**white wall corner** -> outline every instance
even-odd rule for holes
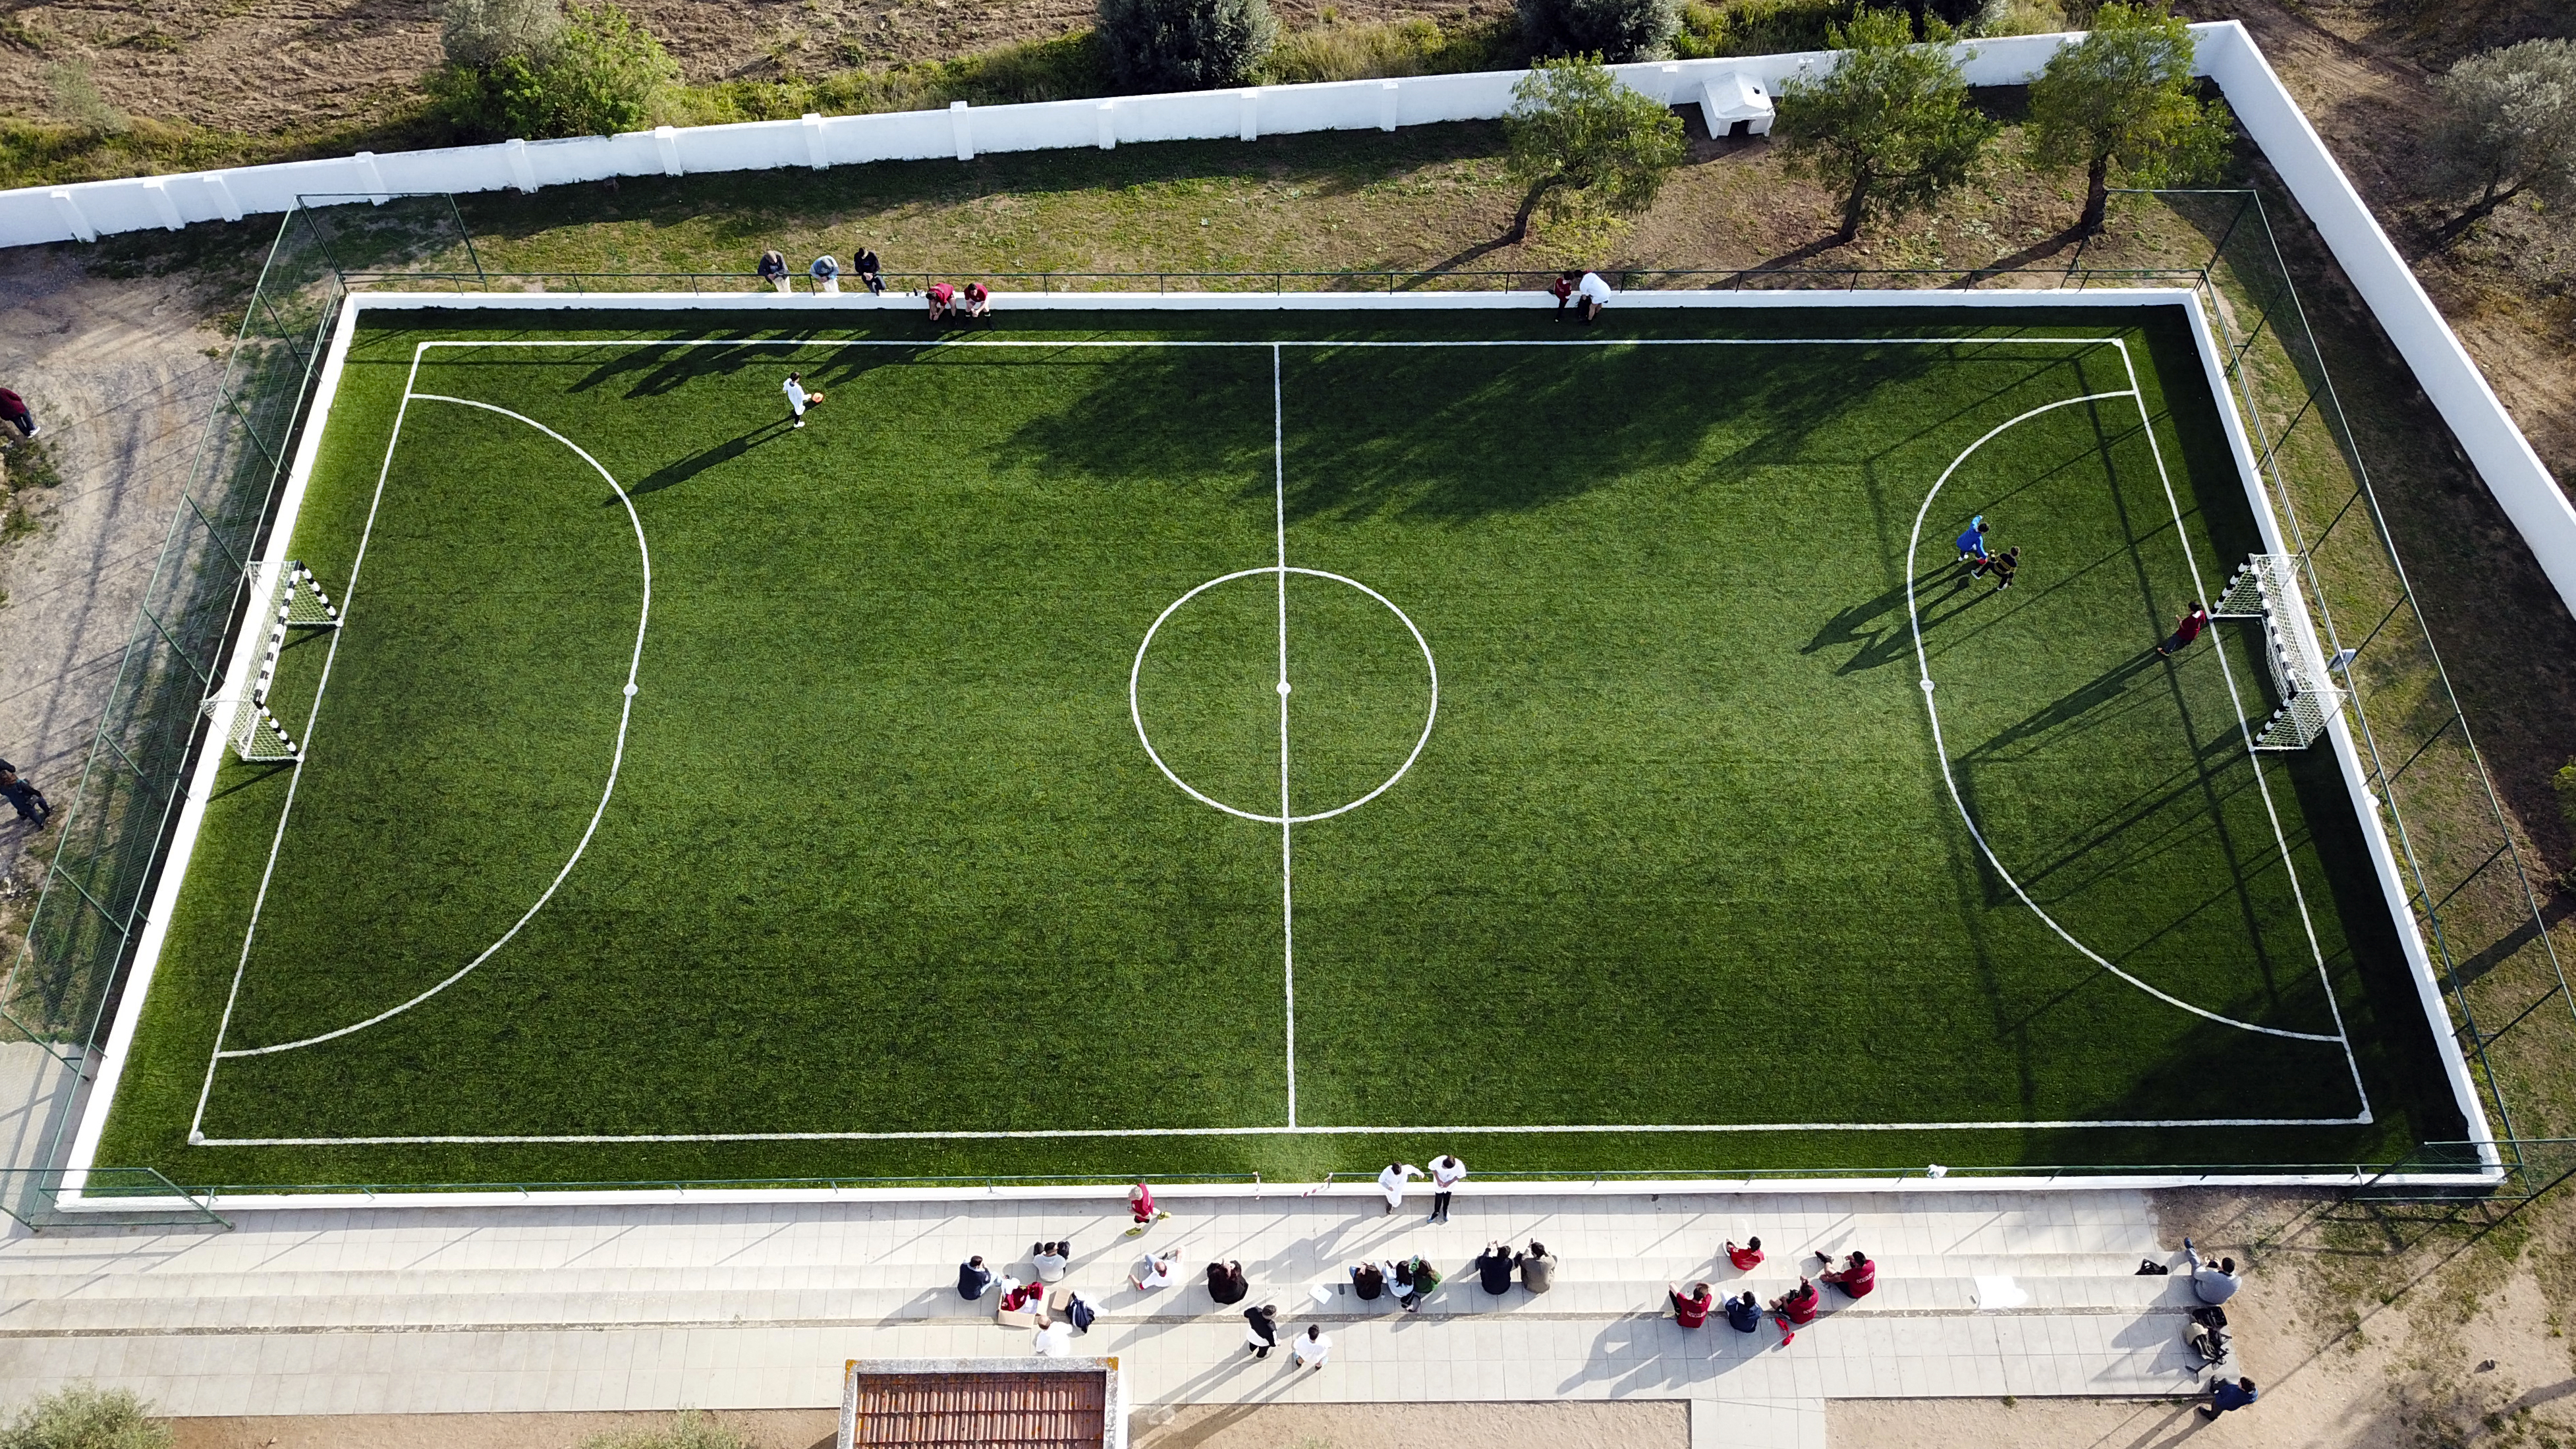
[[[1390,79],[1381,82],[1379,128],[1383,131],[1392,132],[1398,129],[1399,108],[1401,89],[1398,81]]]
[[[72,190],[68,188],[54,188],[48,193],[58,215],[76,239],[85,242],[96,242],[100,234],[79,206]]]
[[[143,188],[149,201],[166,229],[175,231],[184,229],[185,224],[174,199],[169,192],[165,178],[156,176],[144,179]]]
[[[245,218],[245,210],[231,189],[223,172],[210,172],[203,175],[204,184],[213,197],[220,217],[229,222],[237,222]]]
[[[1259,139],[1259,108],[1260,92],[1256,89],[1247,89],[1240,92],[1240,139],[1247,142]]]
[[[664,175],[676,177],[684,174],[679,155],[677,130],[674,126],[665,125],[656,127],[652,133]]]
[[[823,117],[818,113],[808,112],[801,117],[801,124],[808,163],[811,168],[818,170],[826,169],[830,164],[826,147]]]
[[[353,167],[361,184],[359,189],[368,195],[372,204],[381,206],[391,198],[378,169],[374,152],[361,150],[352,157]]]
[[[1095,105],[1098,149],[1113,150],[1117,144],[1115,110],[1115,101],[1104,100]]]
[[[502,143],[514,187],[524,193],[533,193],[539,189],[526,150],[525,139],[511,138]]]

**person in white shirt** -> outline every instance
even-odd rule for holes
[[[1069,1357],[1072,1347],[1072,1337],[1069,1328],[1061,1321],[1046,1321],[1035,1331],[1032,1355],[1042,1357]]]
[[[1378,1175],[1377,1182],[1386,1198],[1386,1213],[1391,1215],[1400,1209],[1408,1180],[1424,1176],[1420,1167],[1400,1162],[1392,1162]]]
[[[782,385],[782,389],[795,420],[793,426],[800,429],[806,426],[804,415],[809,407],[819,404],[823,399],[823,394],[818,391],[810,393],[801,385],[801,373],[790,373]]]
[[[1322,1333],[1319,1325],[1310,1324],[1306,1334],[1293,1342],[1292,1359],[1297,1367],[1320,1369],[1327,1360],[1332,1341]]]
[[[1429,1222],[1434,1223],[1446,1223],[1449,1211],[1456,1185],[1469,1174],[1464,1162],[1449,1153],[1433,1159],[1431,1166],[1431,1180],[1435,1190],[1434,1207]]]
[[[1033,1247],[1032,1265],[1038,1280],[1049,1283],[1061,1281],[1069,1267],[1069,1243],[1039,1243]]]
[[[1588,326],[1595,320],[1603,308],[1611,302],[1614,294],[1606,282],[1595,272],[1586,270],[1576,288],[1577,310],[1582,321]]]
[[[1145,1257],[1131,1274],[1131,1282],[1140,1290],[1148,1291],[1163,1288],[1171,1283],[1181,1250],[1174,1248],[1161,1253]]]

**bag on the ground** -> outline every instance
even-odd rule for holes
[[[1077,1332],[1087,1333],[1096,1318],[1096,1313],[1092,1305],[1078,1296],[1073,1296],[1066,1305],[1065,1315]]]
[[[2226,1336],[2220,1331],[2196,1321],[2187,1326],[2184,1336],[2187,1344],[2207,1366],[2218,1364],[2227,1357]]]
[[[2169,1266],[2151,1259],[2142,1259],[2141,1265],[2134,1276],[2165,1276],[2170,1274]]]
[[[2224,1330],[2228,1325],[2227,1317],[2222,1307],[2215,1305],[2206,1305],[2190,1309],[2190,1315],[2194,1321],[2214,1330]]]

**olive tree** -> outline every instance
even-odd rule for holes
[[[2230,119],[2223,103],[2201,100],[2191,74],[2195,42],[2183,19],[2164,12],[2161,4],[2108,0],[2097,10],[2091,30],[2082,40],[2058,51],[2031,85],[2027,142],[2030,159],[2041,167],[2084,167],[2087,191],[2077,230],[2089,236],[2102,228],[2111,178],[2148,186],[2187,184],[2219,169],[2233,140]]]
[[[2438,230],[2437,240],[2446,246],[2503,205],[2527,194],[2558,204],[2576,204],[2576,41],[2536,39],[2463,59],[2435,83],[2448,112],[2435,135],[2444,173],[2436,179],[2467,206]]]
[[[1964,183],[1999,127],[1972,107],[1960,58],[1949,47],[1956,34],[1936,17],[1927,22],[1928,42],[1914,43],[1912,21],[1904,10],[1861,8],[1848,24],[1829,27],[1829,42],[1841,55],[1822,73],[1799,73],[1778,89],[1773,135],[1792,172],[1840,190],[1844,197],[1836,242],[1849,243],[1872,216],[1892,217],[1936,200],[1942,193]]]
[[[1097,0],[1098,32],[1113,80],[1124,89],[1147,92],[1215,88],[1251,81],[1277,40],[1278,27],[1266,0]]]
[[[1670,109],[1624,84],[1596,59],[1576,57],[1538,62],[1516,85],[1513,105],[1505,120],[1509,173],[1525,190],[1506,241],[1525,240],[1533,214],[1544,206],[1551,218],[1580,213],[1632,215],[1648,209],[1686,153],[1682,124]]]

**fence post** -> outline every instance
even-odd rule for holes
[[[972,136],[972,124],[968,103],[962,100],[951,102],[949,110],[957,160],[963,161],[974,160],[975,153]]]

